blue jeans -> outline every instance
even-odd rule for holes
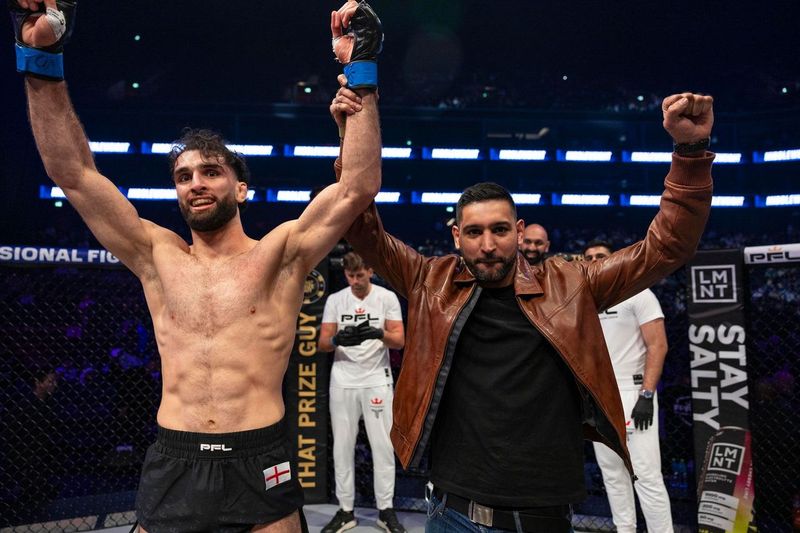
[[[429,491],[426,491],[427,505],[427,519],[425,529],[425,533],[507,533],[511,530],[497,528],[484,526],[473,522],[465,515],[445,506],[445,501],[441,501]],[[518,517],[516,533],[533,533],[524,531]],[[447,496],[445,493],[443,500],[446,500]]]

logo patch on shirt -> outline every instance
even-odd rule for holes
[[[290,463],[287,461],[263,470],[266,487],[265,491],[292,479]]]

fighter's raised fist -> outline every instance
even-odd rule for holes
[[[694,143],[699,142],[710,137],[714,119],[713,112],[713,98],[709,96],[686,92],[669,96],[662,101],[663,126],[677,144]]]

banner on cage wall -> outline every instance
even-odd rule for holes
[[[328,407],[329,367],[328,354],[319,350],[319,333],[326,299],[329,293],[327,258],[307,276],[304,289],[304,300],[297,322],[296,338],[284,381],[287,426],[297,468],[297,478],[304,491],[306,504],[328,503],[328,471],[327,467],[328,443]]]
[[[749,401],[747,377],[746,334],[744,314],[743,261],[741,250],[699,251],[687,267],[689,276],[688,291],[690,369],[692,392],[693,424],[698,502],[698,532],[703,533],[743,533],[755,527],[753,502],[754,486],[749,425]]]

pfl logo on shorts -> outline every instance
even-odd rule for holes
[[[692,302],[697,303],[737,303],[736,276],[736,265],[704,265],[704,266],[691,266],[692,284]]]
[[[234,450],[232,448],[228,447],[224,444],[212,444],[200,443],[200,451],[225,451],[225,452]]]
[[[373,397],[375,398],[370,399],[370,410],[374,413],[376,418],[380,418],[380,416],[384,409],[384,404],[382,399],[378,397]]]
[[[326,285],[325,278],[317,270],[313,270],[306,278],[304,285],[304,297],[303,304],[308,305],[312,304],[320,300],[324,296],[326,289]]]
[[[726,443],[714,443],[712,447],[708,470],[722,471],[736,475],[740,473],[743,461],[744,451],[744,447],[737,445]]]

